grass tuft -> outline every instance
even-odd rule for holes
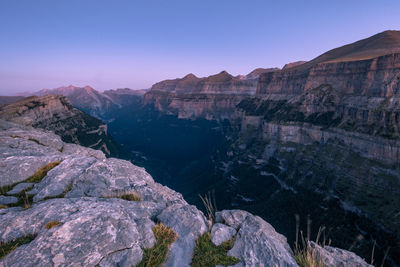
[[[45,227],[46,229],[50,229],[60,225],[62,223],[58,221],[51,221],[47,223],[46,223]]]
[[[206,210],[206,214],[208,219],[209,227],[210,230],[215,221],[215,214],[217,210],[216,202],[215,197],[215,191],[211,191],[213,192],[209,192],[203,196],[199,195],[200,198]]]
[[[231,239],[227,241],[222,243],[220,246],[216,246],[211,240],[211,234],[208,232],[199,237],[197,241],[196,240],[196,245],[193,258],[191,265],[193,267],[206,267],[210,266],[222,265],[227,266],[234,265],[240,262],[236,257],[227,256],[227,252],[233,247],[236,237],[236,236]]]
[[[4,209],[9,207],[6,205],[0,204],[0,209]]]
[[[28,236],[21,237],[9,242],[4,243],[0,243],[0,259],[4,258],[7,255],[18,247],[22,245],[30,243],[36,236],[37,235],[26,235]]]
[[[31,176],[24,181],[25,182],[33,183],[37,183],[41,181],[47,174],[50,170],[57,166],[62,162],[60,161],[55,161],[57,162],[52,162],[45,165],[40,168]]]
[[[32,141],[39,145],[45,146],[47,146],[43,144],[36,139],[32,138],[28,138],[29,141]]]
[[[144,253],[142,261],[136,266],[140,267],[155,267],[162,266],[166,260],[169,249],[171,245],[178,237],[176,233],[170,228],[160,223],[159,223],[153,227],[153,231],[156,241],[156,243],[153,248],[148,248],[144,249]]]
[[[138,193],[134,192],[128,192],[124,190],[120,190],[104,196],[102,197],[107,198],[118,198],[129,201],[140,201],[142,200],[140,195]]]
[[[309,241],[310,241],[310,237],[311,221],[309,217],[307,219],[307,235],[305,238],[302,231],[300,231],[301,245],[299,243],[299,223],[300,219],[298,215],[296,215],[296,238],[294,250],[294,257],[297,263],[301,267],[326,267],[322,260],[317,257],[316,252],[311,249]],[[325,246],[325,227],[320,227],[317,235],[315,243],[318,245]],[[321,235],[323,232],[323,240],[322,244],[319,243],[319,239]]]

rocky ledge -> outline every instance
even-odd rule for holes
[[[202,212],[187,203],[180,194],[155,182],[145,170],[124,160],[108,158],[100,151],[62,142],[59,136],[52,133],[0,120],[0,148],[1,154],[0,175],[0,205],[0,240],[3,251],[0,260],[0,266],[135,266],[143,260],[145,250],[154,247],[157,241],[153,232],[154,226],[160,223],[172,229],[178,236],[170,247],[164,266],[190,266],[198,237],[210,231],[212,240],[217,245],[234,238],[234,243],[227,255],[237,258],[238,262],[235,266],[297,266],[293,253],[287,242],[285,237],[276,232],[273,227],[259,217],[240,210],[216,212],[216,224],[211,227]],[[368,266],[364,261],[353,253],[329,247],[323,248],[314,244],[319,256],[329,266]],[[4,247],[24,238],[22,244],[14,245],[5,254]]]

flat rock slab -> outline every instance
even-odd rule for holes
[[[229,240],[236,234],[236,230],[233,228],[220,223],[217,223],[213,225],[211,232],[211,240],[214,244],[218,246],[225,242]]]
[[[0,195],[0,204],[4,205],[15,204],[18,202],[18,198],[17,198],[13,196],[4,196]]]
[[[18,194],[27,189],[33,186],[36,183],[20,183],[18,184],[11,190],[6,193],[9,195],[11,195]]]

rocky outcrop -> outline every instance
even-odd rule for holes
[[[310,250],[312,254],[327,267],[344,267],[348,266],[355,267],[372,267],[373,265],[368,264],[362,259],[354,253],[349,251],[344,250],[328,246],[322,247],[314,242],[309,242]]]
[[[88,115],[72,106],[70,102],[64,96],[49,95],[41,97],[29,97],[14,103],[4,106],[0,108],[0,118],[25,125],[29,125],[34,127],[53,131],[57,134],[61,136],[63,141],[78,144],[96,149],[101,149],[107,156],[126,157],[125,153],[120,146],[115,143],[107,133],[107,126],[101,121]],[[36,140],[41,143],[40,136]]]
[[[152,177],[143,169],[123,160],[105,157],[102,152],[65,143],[55,134],[0,120],[1,177],[0,186],[10,186],[15,191],[1,192],[6,199],[12,193],[25,189],[25,194],[32,197],[33,203],[24,207],[8,207],[0,209],[0,242],[5,243],[25,237],[30,241],[16,248],[0,260],[0,266],[64,266],[68,265],[103,266],[134,266],[143,259],[143,249],[153,247],[156,241],[152,229],[157,221],[171,228],[178,234],[178,238],[171,246],[165,266],[189,266],[197,238],[208,230],[206,220],[202,212],[185,202],[180,194],[153,181]],[[216,214],[217,219],[235,232],[236,238],[235,244],[228,254],[237,257],[241,262],[236,266],[297,266],[291,250],[283,236],[279,234],[267,223],[260,218],[243,211],[223,211]],[[41,166],[54,161],[60,162],[54,168],[50,169],[44,177],[31,183],[27,190],[25,180],[29,177]],[[121,196],[130,193],[139,196],[135,201],[124,200]],[[22,172],[14,167],[24,161]],[[39,144],[31,139],[40,137],[43,143]]]

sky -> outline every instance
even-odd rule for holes
[[[400,30],[400,0],[323,0],[313,1],[287,0],[273,1],[263,0],[142,0],[0,0],[0,95],[12,95],[16,93],[70,85],[81,86],[89,85],[100,91],[118,88],[144,89],[161,80],[182,77],[189,73],[202,77],[218,73],[224,69],[233,75],[246,74],[259,67],[282,67],[286,63],[301,60],[309,60],[333,48],[365,38],[386,30]]]

